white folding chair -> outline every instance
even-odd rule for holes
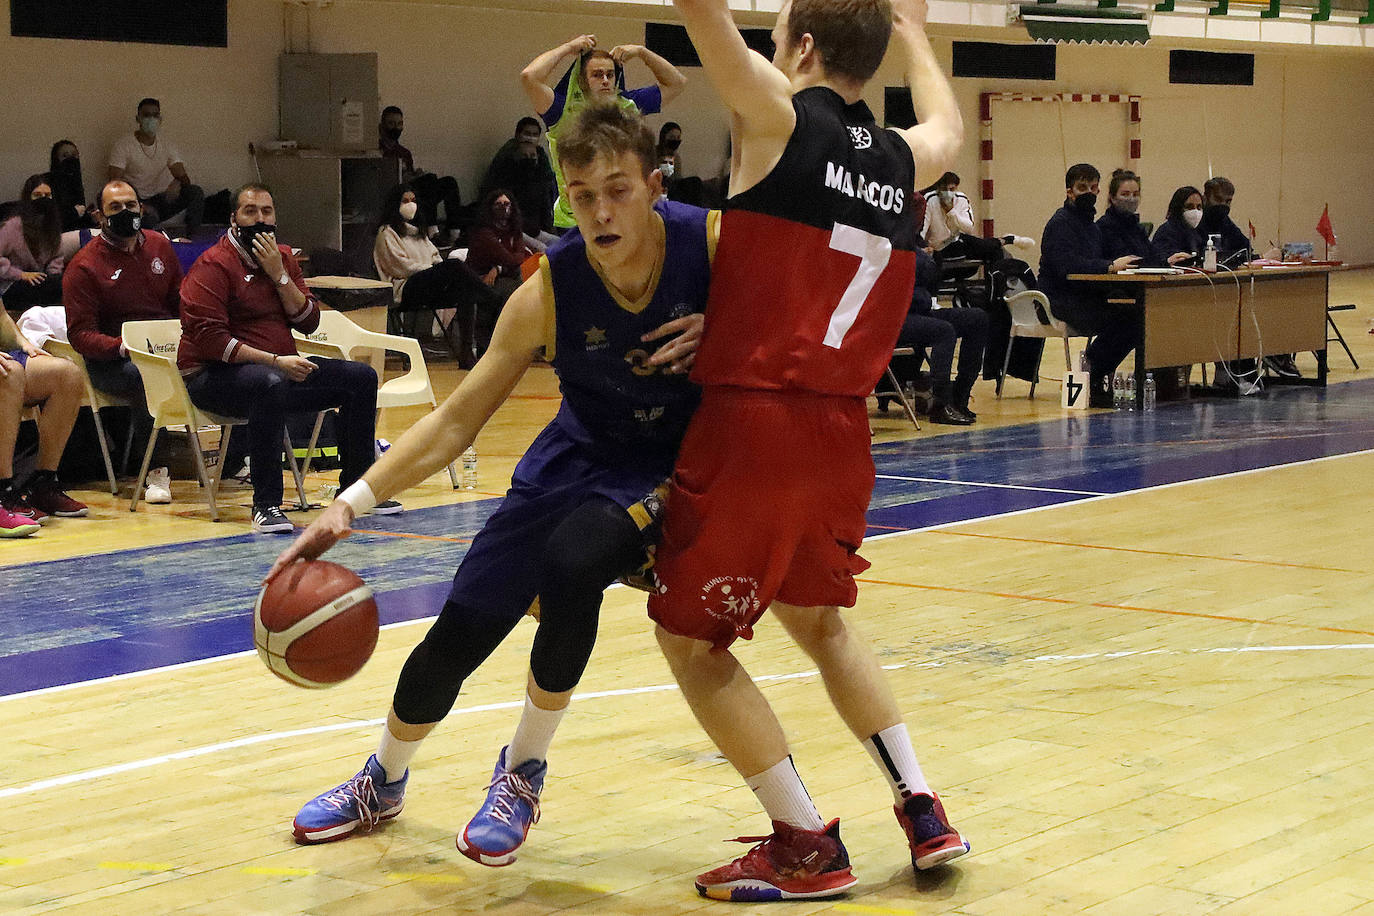
[[[405,374],[381,383],[377,395],[378,417],[385,408],[423,405],[438,406],[419,342],[411,338],[374,332],[361,328],[339,311],[321,310],[318,329],[307,336],[293,331],[298,348],[302,353],[349,360],[362,360],[361,350],[378,349],[403,353],[409,360],[409,369]],[[458,490],[461,485],[453,462],[447,468],[452,487]],[[307,467],[313,452],[321,420],[317,421],[305,462]]]
[[[80,371],[85,388],[85,406],[90,406],[112,495],[118,495],[118,485],[100,413],[101,409],[111,406],[141,408],[133,405],[129,399],[99,391],[92,384],[85,359],[70,343],[54,338],[50,338],[43,343],[43,349],[55,357],[66,359],[74,363]],[[122,460],[126,463],[132,440],[133,426],[131,422]]]
[[[130,511],[135,512],[142,495],[157,436],[157,430],[185,428],[190,440],[192,455],[199,479],[205,490],[212,521],[218,521],[217,492],[223,461],[217,462],[212,476],[206,465],[198,430],[207,426],[218,426],[221,431],[220,456],[227,451],[233,425],[246,425],[247,419],[222,416],[199,409],[192,403],[175,360],[182,328],[178,319],[124,322],[121,332],[125,345],[143,380],[148,411],[153,420],[153,427],[130,502]],[[303,477],[295,460],[289,435],[283,435],[284,444],[296,484],[300,506],[307,507]],[[278,472],[272,468],[253,468],[254,474]]]
[[[1024,290],[1006,296],[1005,300],[1011,315],[1011,325],[1004,363],[996,387],[996,397],[1001,398],[1011,355],[1012,346],[1017,338],[1060,338],[1063,342],[1066,372],[1071,369],[1070,361],[1069,338],[1090,336],[1073,329],[1064,322],[1053,317],[1048,298],[1040,290]],[[1039,379],[1039,368],[1037,364],[1035,377],[1031,382],[1029,398],[1033,400]]]

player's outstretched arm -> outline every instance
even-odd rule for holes
[[[521,73],[521,86],[534,107],[535,114],[542,115],[552,106],[554,99],[555,70],[567,59],[595,48],[596,40],[595,35],[586,34],[577,36],[558,46],[542,53],[532,60]]]
[[[546,314],[539,275],[521,286],[509,299],[497,323],[490,347],[454,392],[436,409],[410,428],[362,477],[378,502],[422,481],[446,466],[471,445],[479,431],[507,398],[545,342]],[[344,499],[336,499],[278,558],[263,581],[267,582],[297,559],[315,559],[348,534],[355,516],[352,506]]]
[[[904,55],[908,79],[918,124],[900,132],[912,150],[916,167],[916,188],[925,187],[939,178],[952,163],[963,141],[963,122],[951,87],[937,61],[925,32],[927,0],[892,0],[894,24],[893,40]]]
[[[659,88],[662,105],[665,107],[680,95],[687,82],[686,76],[675,66],[666,59],[641,45],[620,45],[611,50],[612,59],[623,65],[627,60],[639,58],[650,71]]]
[[[748,48],[732,17],[727,0],[674,0],[709,78],[727,108],[740,117],[746,136],[772,135],[787,138],[795,124],[795,114],[791,102],[792,88],[785,75],[762,56]]]

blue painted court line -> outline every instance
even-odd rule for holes
[[[1288,389],[1263,398],[1168,406],[1149,414],[1100,414],[878,445],[873,452],[879,474],[869,512],[870,535],[970,520],[1161,485],[1374,449],[1374,411],[1367,407],[1374,381],[1342,384],[1325,390]],[[17,600],[0,622],[0,696],[251,650],[251,609],[259,580],[287,538],[244,535],[3,568],[6,588]],[[328,557],[358,571],[376,591],[384,624],[436,614],[467,544],[366,534],[367,527],[459,540],[472,538],[499,502],[493,499],[405,512],[398,517],[363,519],[358,532],[331,551]]]

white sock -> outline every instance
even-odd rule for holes
[[[862,742],[888,780],[898,805],[913,794],[933,795],[916,758],[905,723],[899,723],[883,730]]]
[[[780,821],[801,829],[818,832],[823,830],[825,825],[814,803],[802,782],[789,755],[769,769],[746,779],[746,783],[755,794],[772,820]]]
[[[395,737],[385,725],[376,755],[378,762],[385,771],[387,782],[394,782],[404,776],[423,739],[411,741],[403,741]]]
[[[553,738],[567,708],[556,710],[548,710],[537,707],[527,693],[523,712],[514,736],[507,747],[506,766],[511,769],[528,760],[545,761]]]

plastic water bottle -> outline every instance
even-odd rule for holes
[[[1218,270],[1217,251],[1215,243],[1216,235],[1209,235],[1204,253],[1202,270],[1207,273],[1214,273]]]
[[[1089,373],[1089,366],[1085,351],[1081,351],[1079,355],[1079,363],[1078,367],[1080,372]]]
[[[477,467],[478,457],[474,446],[470,446],[461,456],[461,462],[462,472],[461,477],[463,489],[475,490],[477,485]]]
[[[1144,411],[1151,411],[1155,410],[1157,389],[1153,373],[1147,373],[1145,384]]]
[[[1119,372],[1114,375],[1112,382],[1113,398],[1113,405],[1115,409],[1123,409],[1126,407],[1125,400],[1125,381],[1122,374]]]
[[[1134,410],[1136,403],[1136,385],[1134,373],[1127,373],[1125,376],[1125,404],[1128,411]]]

